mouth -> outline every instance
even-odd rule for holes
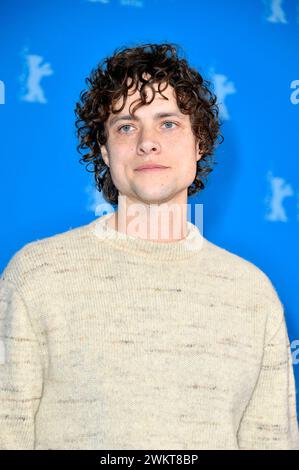
[[[145,168],[137,169],[134,171],[141,172],[148,172],[159,171],[166,170],[170,167],[153,167],[151,168]]]

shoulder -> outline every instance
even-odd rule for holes
[[[284,312],[285,308],[279,295],[278,290],[270,276],[255,263],[245,258],[214,243],[207,241],[208,261],[208,269],[212,272],[216,279],[220,278],[222,286],[222,291],[227,288],[233,289],[234,293],[234,298],[244,305],[256,311],[257,313],[264,314],[267,319],[268,329],[270,333],[277,330],[285,320]],[[224,280],[230,281],[225,285]]]
[[[207,241],[206,246],[207,248],[209,268],[215,267],[215,272],[217,272],[229,275],[231,279],[236,280],[254,285],[258,288],[264,290],[264,294],[272,297],[274,286],[268,275],[258,265],[235,252],[230,251],[208,240]]]
[[[73,228],[42,239],[37,239],[27,243],[17,251],[13,255],[1,273],[1,279],[9,281],[16,286],[20,286],[28,279],[32,278],[36,274],[46,273],[53,267],[65,262],[67,258],[71,259],[74,252],[78,251],[79,244],[86,236],[88,224]]]

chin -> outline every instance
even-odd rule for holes
[[[140,198],[143,203],[146,204],[159,205],[171,201],[173,197],[173,195],[163,195],[159,194],[161,195],[150,195],[144,196]]]

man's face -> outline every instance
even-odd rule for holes
[[[129,96],[124,108],[120,114],[110,114],[105,124],[108,136],[107,144],[101,148],[104,161],[109,166],[113,182],[120,194],[126,196],[132,202],[151,204],[168,203],[182,201],[187,202],[187,189],[192,183],[196,175],[196,162],[201,158],[192,129],[189,115],[185,115],[178,109],[173,87],[169,85],[165,90],[164,85],[160,87],[164,95],[168,97],[168,101],[157,92],[151,104],[141,106],[136,112],[133,118],[118,119],[129,114],[129,107],[132,102],[140,98],[139,89]],[[153,163],[166,166],[166,169],[148,171],[136,171],[137,167],[146,163]],[[169,116],[157,117],[156,113],[169,113]],[[119,109],[122,99],[116,103],[115,109]],[[152,97],[152,90],[147,86],[147,93]],[[155,88],[158,91],[158,84],[154,84]],[[131,111],[135,104],[131,106]]]

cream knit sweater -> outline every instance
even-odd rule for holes
[[[28,243],[13,256],[1,275],[0,312],[0,449],[194,449],[299,449],[299,437],[296,410],[296,393],[290,346],[282,304],[272,283],[263,271],[250,262],[208,241],[192,223],[188,222],[188,234],[185,240],[162,243],[124,235],[105,225],[108,214],[87,224],[50,237]]]

